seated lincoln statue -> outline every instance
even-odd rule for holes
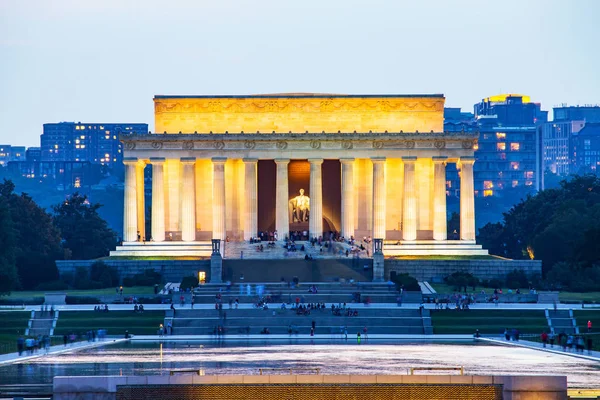
[[[299,222],[305,222],[309,220],[310,205],[310,201],[309,197],[304,195],[304,189],[299,189],[299,195],[295,197],[289,201],[290,223]]]

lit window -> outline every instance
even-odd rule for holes
[[[500,142],[501,143],[497,143],[497,150],[500,151],[505,151],[506,149],[506,143]]]
[[[81,139],[85,139],[85,135],[81,135],[80,137]]]
[[[473,148],[474,150],[478,150],[479,148],[478,142],[477,144],[474,144]]]
[[[513,170],[518,170],[519,168],[519,162],[514,161],[510,163],[510,169]]]
[[[520,143],[511,143],[510,146],[510,150],[513,151],[519,151],[520,149]]]
[[[85,145],[83,145],[79,146],[83,149],[85,148]]]
[[[494,196],[493,195],[493,190],[484,190],[483,195],[484,193],[484,197]]]
[[[492,189],[494,186],[492,181],[484,181],[484,189]]]
[[[532,186],[532,181],[526,181],[525,185],[528,186]]]
[[[525,178],[530,179],[532,179],[534,174],[533,171],[526,171],[525,174]]]
[[[76,130],[80,130],[80,127],[78,126],[75,127]]]
[[[104,128],[104,126],[100,126],[100,129],[103,130]]]
[[[113,135],[113,139],[117,139],[116,135]]]
[[[107,152],[105,155],[105,158],[109,158],[110,156]]]
[[[516,187],[518,186],[518,182],[517,180],[513,180],[512,183],[512,187]]]
[[[75,141],[76,144],[79,144],[80,142],[79,138],[78,140],[77,138]]]
[[[58,149],[58,145],[56,143],[54,146],[55,149]]]
[[[78,149],[80,148],[80,145],[77,145],[75,146],[77,150]]]
[[[447,188],[451,188],[452,186],[452,181],[448,180],[447,179],[446,184]]]
[[[115,162],[118,160],[115,158],[112,160]]]
[[[497,139],[505,139],[506,137],[506,133],[501,132],[497,132],[496,135]]]
[[[81,186],[80,178],[78,176],[75,180],[74,187],[76,188],[80,188]]]
[[[85,129],[85,126],[81,126],[80,129],[83,130]]]

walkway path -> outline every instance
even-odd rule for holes
[[[116,343],[127,341],[127,339],[107,339],[102,341],[90,342],[85,341],[73,343],[65,347],[64,345],[55,345],[50,347],[48,353],[44,350],[39,350],[30,356],[26,351],[20,357],[18,353],[9,353],[0,355],[0,365],[4,365],[33,359],[49,355],[54,355],[87,349],[106,345]]]
[[[560,346],[554,346],[553,348],[548,345],[544,348],[542,343],[523,340],[515,341],[507,341],[502,339],[490,338],[479,338],[481,341],[499,344],[526,348],[538,350],[556,354],[564,355],[581,358],[587,360],[600,362],[600,352],[594,351],[589,352],[586,350],[582,353],[577,353],[576,351],[564,352]]]
[[[509,303],[501,303],[497,305],[486,303],[478,303],[470,306],[470,309],[477,310],[485,309],[494,310],[544,310],[546,309],[553,310],[554,304]],[[400,307],[395,303],[375,303],[368,305],[361,303],[347,303],[353,309],[369,308],[374,309],[387,309]],[[92,311],[96,305],[64,305],[54,307],[59,311]],[[108,306],[110,311],[127,310],[133,311],[133,304],[109,304]],[[39,311],[40,305],[36,306],[25,306],[25,308],[17,308],[13,307],[7,308],[0,307],[0,311]],[[144,310],[166,310],[170,308],[170,304],[144,304]],[[559,304],[556,309],[565,310],[573,309],[580,310],[580,306],[569,304]],[[214,304],[195,304],[193,309],[214,309]],[[404,303],[400,308],[413,309],[419,308],[420,305],[416,303]],[[254,308],[253,304],[247,303],[243,303],[239,305],[239,309],[250,309]],[[186,303],[183,307],[178,304],[174,304],[176,309],[191,309],[191,305]],[[436,305],[432,303],[425,303],[423,308],[434,310]],[[584,310],[591,309],[600,310],[600,307],[585,307]],[[280,304],[275,302],[270,308],[279,308]],[[228,305],[224,305],[224,309],[228,309]],[[230,295],[235,297],[235,292]],[[325,305],[330,305],[330,302]]]

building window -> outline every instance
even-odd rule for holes
[[[496,135],[497,139],[505,139],[506,137],[506,133],[501,132],[497,132]]]
[[[494,186],[492,181],[485,181],[483,182],[484,188],[485,189],[492,189]]]
[[[510,146],[510,150],[513,151],[519,151],[520,149],[520,143],[511,143]]]
[[[497,151],[505,151],[506,149],[506,143],[502,142],[498,143],[497,144]]]
[[[483,194],[485,198],[486,197],[493,196],[493,190],[484,190]]]
[[[513,180],[512,182],[512,186],[513,188],[518,186],[518,182],[517,180]]]
[[[533,179],[534,174],[533,171],[526,171],[525,174],[525,178],[529,179]]]
[[[527,186],[532,186],[533,182],[532,184],[532,181],[526,181],[525,184]]]
[[[519,162],[514,161],[510,163],[510,169],[513,170],[518,170],[519,168]]]
[[[452,186],[452,181],[448,180],[447,179],[446,184],[447,188],[451,188]]]

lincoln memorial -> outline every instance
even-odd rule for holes
[[[443,132],[444,96],[438,94],[416,95],[340,95],[299,93],[243,96],[154,96],[155,133],[143,135],[122,135],[125,167],[125,187],[123,243],[111,256],[207,256],[211,254],[211,239],[240,243],[260,236],[260,232],[276,232],[276,239],[281,242],[297,231],[303,239],[327,237],[332,231],[343,237],[383,239],[383,255],[480,255],[488,253],[475,243],[475,225],[473,175],[474,151],[478,136],[477,132]],[[447,240],[446,166],[454,162],[460,171],[460,240]],[[146,227],[146,214],[150,215],[151,227]]]

